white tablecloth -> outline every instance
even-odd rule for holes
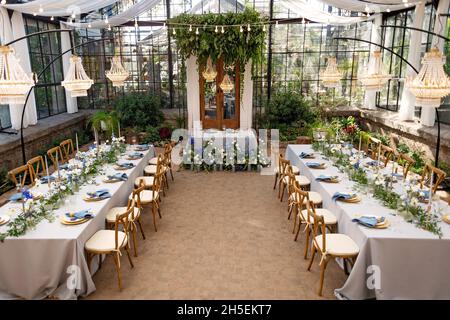
[[[338,217],[338,232],[346,234],[354,240],[360,248],[360,253],[356,261],[355,265],[343,287],[336,290],[336,296],[349,299],[450,299],[450,279],[449,275],[450,265],[450,225],[443,222],[439,223],[443,233],[442,240],[433,234],[405,221],[400,215],[391,215],[396,212],[387,208],[370,195],[361,195],[362,201],[356,204],[352,204],[332,201],[332,195],[336,192],[354,192],[351,187],[355,184],[349,180],[326,160],[322,160],[320,155],[316,154],[316,160],[301,159],[298,155],[302,152],[314,152],[310,145],[288,145],[286,152],[286,158],[294,165],[298,166],[301,174],[307,176],[311,181],[311,190],[319,192],[323,198],[323,207],[330,210]],[[388,229],[372,229],[361,226],[351,221],[355,215],[372,214],[386,217],[392,223]],[[341,176],[341,182],[337,184],[319,182],[314,179],[322,174]],[[310,169],[304,164],[309,161],[329,163],[326,169]],[[367,282],[372,283],[374,269],[379,276],[380,284],[379,288],[368,287]],[[443,212],[450,213],[449,206],[442,201]],[[401,187],[397,184],[396,188]]]
[[[95,232],[105,227],[105,217],[109,209],[113,207],[126,205],[128,197],[134,187],[134,180],[143,174],[143,169],[155,152],[152,146],[145,154],[142,159],[132,161],[123,159],[121,161],[132,162],[136,165],[134,168],[124,171],[129,177],[127,181],[114,183],[102,183],[105,176],[115,171],[110,164],[106,166],[105,175],[96,177],[96,181],[100,185],[84,185],[75,195],[69,196],[65,202],[55,213],[56,218],[54,222],[42,221],[34,230],[30,230],[24,235],[17,238],[7,238],[0,246],[0,299],[8,299],[19,297],[30,299],[43,299],[50,295],[63,299],[75,299],[79,296],[85,296],[95,291],[95,286],[88,268],[84,252],[84,244]],[[59,216],[70,210],[72,212],[90,208],[95,212],[95,218],[83,224],[72,226],[62,225],[59,220]],[[113,197],[99,202],[86,202],[81,198],[89,191],[94,191],[102,188],[108,188]],[[20,204],[10,202],[0,208],[0,214],[11,214],[11,208],[21,208]],[[94,258],[91,271],[96,270],[98,260]],[[48,189],[47,185],[41,185],[39,191],[44,192]],[[1,226],[0,231],[5,231],[7,226]]]

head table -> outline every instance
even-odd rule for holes
[[[337,298],[352,299],[450,299],[450,278],[448,274],[450,267],[450,225],[441,221],[439,225],[443,234],[441,238],[406,221],[394,211],[387,208],[369,194],[358,194],[362,200],[358,203],[347,203],[331,200],[335,192],[341,192],[356,193],[352,188],[355,184],[350,180],[327,160],[322,158],[319,153],[314,152],[311,145],[288,145],[286,152],[286,158],[291,161],[292,165],[299,167],[301,175],[306,175],[311,182],[311,190],[318,192],[323,196],[323,207],[328,209],[338,217],[338,232],[350,236],[359,246],[360,252],[355,264],[346,282],[343,287],[335,290]],[[351,220],[359,215],[374,215],[386,217],[391,225],[386,229],[373,229],[362,226]],[[325,183],[314,180],[322,174],[339,176],[340,183]],[[312,161],[326,163],[326,169],[311,169],[305,164]],[[302,152],[309,153],[315,153],[315,160],[303,159],[299,156]],[[441,205],[445,213],[450,213],[448,204],[442,201]],[[394,183],[392,187],[401,193],[401,183]],[[388,168],[383,170],[392,170]]]
[[[104,174],[94,178],[96,183],[84,185],[73,195],[68,196],[62,206],[55,211],[55,219],[51,222],[45,220],[38,224],[35,229],[28,231],[25,235],[15,238],[7,238],[0,245],[0,299],[24,298],[29,299],[42,299],[49,296],[64,299],[75,299],[79,296],[85,296],[95,291],[95,286],[85,258],[84,247],[85,242],[97,231],[105,228],[105,217],[111,207],[126,205],[128,198],[134,187],[134,180],[143,174],[143,170],[155,153],[153,146],[147,151],[143,151],[144,157],[137,160],[127,160],[123,155],[118,162],[131,162],[136,166],[125,171],[117,171],[113,169],[113,165],[105,165]],[[63,225],[58,218],[67,212],[74,212],[84,209],[91,209],[96,217],[80,225]],[[82,199],[87,192],[102,189],[109,189],[111,198],[95,202],[87,202]],[[21,211],[21,204],[10,202],[0,208],[0,214],[8,214],[13,220],[15,212]],[[102,180],[110,173],[123,172],[128,175],[128,180],[114,183],[106,183]],[[45,193],[48,189],[47,183],[31,189]],[[97,259],[93,259],[91,271],[95,271]],[[4,232],[7,226],[0,226],[0,232]],[[133,150],[132,146],[127,146],[128,151]]]

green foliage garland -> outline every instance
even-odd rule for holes
[[[234,65],[238,61],[242,66],[251,58],[255,64],[262,61],[265,44],[266,33],[263,29],[263,24],[267,19],[260,16],[259,12],[251,8],[247,8],[241,13],[233,13],[217,14],[211,13],[199,15],[187,14],[181,14],[169,21],[169,26],[176,28],[176,34],[172,36],[175,38],[179,54],[185,59],[192,55],[196,55],[200,63],[204,63],[210,55],[214,63],[219,57],[223,57],[226,66]],[[251,31],[248,32],[246,26],[243,33],[238,26],[230,27],[225,27],[228,25],[246,25],[251,24]],[[199,31],[198,35],[195,33],[197,26],[209,26],[207,27],[198,27]],[[219,26],[219,32],[215,33],[215,28],[210,26]],[[192,32],[185,26],[187,25],[193,25]],[[184,24],[184,28],[177,28],[177,24]],[[225,26],[223,35],[220,26]]]

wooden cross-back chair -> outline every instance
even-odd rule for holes
[[[359,247],[351,238],[344,234],[332,233],[327,233],[327,229],[324,217],[316,214],[314,204],[310,201],[308,205],[314,221],[312,229],[313,236],[312,241],[312,253],[310,262],[307,269],[309,272],[317,252],[322,256],[319,264],[321,268],[318,295],[322,297],[325,270],[329,261],[338,258],[342,258],[344,261],[344,270],[347,274],[346,262],[349,262],[351,266],[353,266],[359,253]]]
[[[166,195],[165,192],[165,187],[168,187],[167,182],[166,176],[165,174],[167,169],[165,163],[164,154],[159,154],[156,158],[156,164],[150,164],[144,168],[144,173],[149,176],[154,176],[158,173],[162,173],[162,191],[164,196]],[[153,186],[153,182],[152,180],[152,184]],[[151,162],[155,163],[154,161]]]
[[[139,200],[141,207],[145,205],[152,205],[152,213],[155,232],[157,232],[156,214],[158,211],[159,218],[162,218],[160,208],[160,204],[161,200],[160,195],[162,187],[161,188],[161,183],[163,172],[157,172],[153,177],[153,185],[150,191],[146,189],[145,190],[145,186],[144,182],[141,182],[140,187],[139,196]]]
[[[65,140],[60,143],[60,147],[62,151],[62,155],[64,156],[64,161],[67,162],[68,162],[71,156],[74,152],[74,148],[73,144],[72,139],[68,139],[66,140]]]
[[[278,159],[277,167],[275,169],[275,180],[273,188],[275,190],[278,183],[279,183],[279,179],[281,167],[280,160],[283,159],[283,155],[280,153],[277,159]]]
[[[373,159],[377,159],[380,146],[381,146],[381,140],[378,139],[370,136],[368,138],[367,150],[367,154]]]
[[[27,164],[29,167],[29,171],[31,179],[33,183],[38,179],[43,176],[46,169],[45,168],[44,161],[42,156],[36,156],[28,161]]]
[[[99,255],[100,260],[102,259],[102,255],[107,254],[113,255],[118,279],[119,290],[122,290],[120,268],[121,270],[120,263],[121,249],[126,250],[129,262],[132,268],[134,267],[129,250],[130,246],[128,237],[129,237],[130,220],[129,219],[133,213],[135,205],[134,203],[126,210],[124,212],[117,215],[114,224],[114,230],[98,230],[85,244],[85,248],[88,266],[89,270],[92,259],[95,255]],[[122,231],[118,229],[122,227]]]
[[[420,189],[424,188],[425,184],[428,184],[428,186],[432,183],[433,185],[432,189],[432,193],[434,194],[439,186],[444,180],[446,176],[446,173],[442,170],[436,167],[429,163],[427,163],[424,168],[422,174],[420,181]],[[435,177],[433,183],[432,181],[431,183],[431,178],[433,172]]]
[[[403,172],[403,177],[406,178],[411,167],[415,162],[408,154],[404,153],[400,153],[397,160],[398,164],[402,167]],[[396,168],[396,172],[398,172],[398,168]]]
[[[394,153],[394,151],[391,147],[381,144],[381,148],[380,146],[381,152],[380,157],[380,161],[383,161],[383,164],[385,168],[391,159]]]
[[[58,164],[63,164],[65,161],[63,157],[62,151],[59,145],[48,150],[47,153],[48,156],[52,162],[55,171],[56,169],[57,171],[58,167],[57,162],[60,163]],[[58,162],[56,158],[56,157],[57,154],[58,156]]]
[[[173,147],[171,143],[167,143],[165,146],[164,156],[165,158],[165,164],[167,168],[167,171],[170,172],[171,178],[173,182],[174,180],[172,169],[172,153]]]
[[[23,165],[19,167],[13,169],[8,172],[9,177],[16,186],[19,185],[23,187],[27,182],[27,177],[29,182],[30,180],[32,185],[35,181],[31,179],[30,169],[28,165],[27,163],[27,165]]]

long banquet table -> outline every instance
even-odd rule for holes
[[[85,296],[95,291],[95,286],[85,258],[84,249],[85,242],[97,231],[105,228],[105,216],[111,207],[126,205],[128,197],[134,187],[134,182],[137,177],[143,174],[143,170],[149,159],[155,156],[154,148],[150,147],[148,151],[143,152],[145,156],[138,160],[127,160],[123,157],[120,161],[132,162],[136,165],[131,169],[124,171],[128,176],[128,181],[113,183],[106,183],[102,182],[106,175],[115,172],[111,165],[107,165],[104,169],[105,174],[95,177],[96,185],[91,184],[82,186],[78,192],[66,198],[64,203],[55,213],[56,219],[52,222],[45,220],[38,224],[35,229],[18,238],[7,238],[0,246],[0,299],[24,298],[29,299],[42,299],[49,296],[61,299],[75,299],[79,296]],[[59,216],[69,211],[73,212],[84,209],[92,209],[96,217],[83,224],[70,226],[60,224]],[[94,191],[102,188],[110,189],[111,198],[96,202],[86,202],[81,198],[89,191]],[[20,204],[9,202],[0,209],[0,214],[13,215],[21,208]],[[45,193],[48,189],[47,184],[42,184],[37,190]],[[96,263],[97,259],[93,259],[91,271],[95,271],[97,267]],[[0,226],[0,232],[4,232],[7,226]]]
[[[354,183],[350,180],[327,160],[316,153],[316,160],[302,159],[298,156],[303,152],[309,153],[314,152],[311,145],[288,145],[286,152],[286,158],[291,161],[292,165],[298,166],[301,174],[307,176],[311,181],[311,190],[319,192],[323,199],[323,207],[328,209],[338,217],[338,232],[350,236],[359,246],[360,252],[355,264],[348,278],[343,287],[335,290],[336,297],[346,299],[450,299],[450,279],[449,275],[450,265],[450,225],[444,222],[439,223],[443,234],[441,238],[406,221],[393,210],[388,209],[369,194],[359,194],[363,201],[355,204],[339,202],[333,202],[332,197],[335,192],[353,192]],[[356,215],[370,214],[385,217],[392,223],[388,229],[372,229],[361,226],[351,221]],[[341,181],[337,183],[325,183],[314,180],[321,174],[339,176]],[[311,169],[304,164],[310,161],[327,163],[327,167],[323,169]],[[450,206],[442,201],[441,206],[446,214],[450,213]],[[401,184],[396,183],[394,188],[399,189]]]

